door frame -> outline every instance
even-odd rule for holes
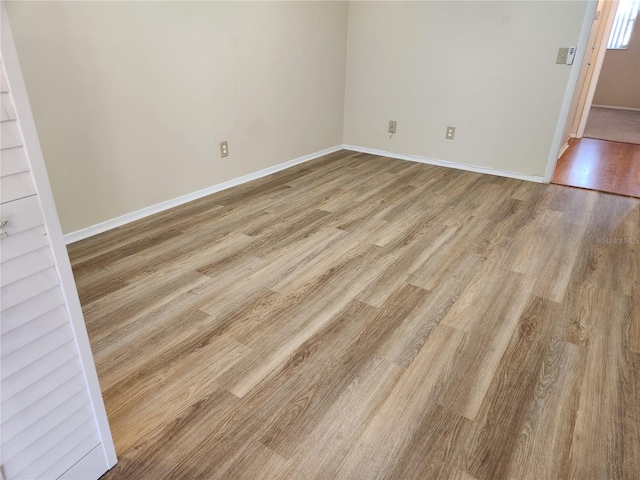
[[[583,138],[584,132],[592,104],[607,49],[607,46],[619,4],[619,0],[611,0],[611,8],[607,18],[602,38],[600,43],[595,61],[593,67],[593,71],[582,111],[578,128],[576,132],[576,138]]]
[[[588,0],[579,37],[577,44],[576,57],[574,63],[571,68],[555,131],[548,158],[547,165],[543,182],[550,183],[557,163],[559,153],[564,141],[563,135],[568,122],[572,103],[577,88],[582,62],[584,61],[586,49],[594,18],[598,3],[598,0]]]

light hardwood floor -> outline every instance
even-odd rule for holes
[[[569,140],[569,147],[558,161],[552,182],[556,184],[578,187],[640,198],[640,145],[585,138]]]
[[[70,246],[70,253],[120,462],[105,479],[516,479],[640,479],[640,200],[555,185],[544,185],[343,151],[205,198]]]

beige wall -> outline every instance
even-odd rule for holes
[[[555,64],[557,48],[577,44],[586,8],[586,1],[555,2],[483,2],[350,2],[346,89],[344,142],[348,144],[538,176],[544,175],[570,71],[572,67]],[[444,140],[447,125],[456,126],[456,140]],[[392,119],[397,121],[397,133],[390,139],[386,124]]]
[[[342,143],[347,17],[347,3],[337,2],[311,3],[275,2],[8,2],[7,8],[64,232],[70,232],[291,159]],[[228,139],[231,155],[221,160],[218,143]]]
[[[538,176],[544,174],[571,66],[554,64],[558,46],[576,45],[586,6],[585,1],[541,2],[198,2],[9,2],[7,7],[63,227],[68,233],[310,153],[343,143]],[[229,140],[231,156],[219,158],[218,142]],[[443,139],[446,125],[458,128],[454,142]],[[398,133],[389,140],[386,122],[398,120]]]
[[[640,108],[640,27],[636,21],[628,50],[607,50],[592,104],[634,108]]]

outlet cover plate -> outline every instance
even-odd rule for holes
[[[455,127],[451,126],[448,126],[446,130],[446,134],[445,138],[449,140],[453,140],[455,136]]]
[[[392,133],[396,133],[397,122],[392,120],[390,120],[389,123],[388,132],[394,134]]]
[[[229,155],[228,142],[226,141],[220,143],[220,156],[222,157],[226,157]]]

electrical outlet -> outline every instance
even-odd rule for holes
[[[446,134],[445,138],[449,140],[453,140],[455,135],[455,127],[451,126],[448,126],[446,130]]]
[[[224,141],[220,143],[220,156],[222,157],[226,157],[229,155],[228,142],[226,141]]]
[[[388,132],[393,134],[396,133],[396,129],[397,123],[396,121],[390,120],[389,123]]]

